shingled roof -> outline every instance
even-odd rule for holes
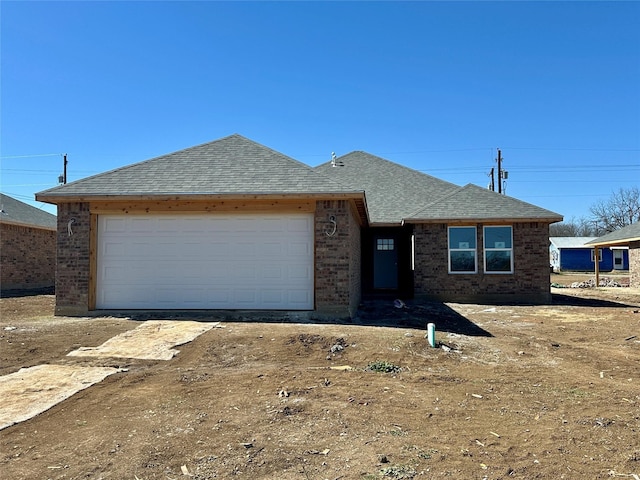
[[[313,168],[235,133],[227,137],[103,173],[40,192],[36,195],[36,199],[56,204],[67,201],[114,200],[138,197],[180,197],[191,198],[201,196],[314,196],[318,198],[354,198],[363,219],[373,225],[401,225],[403,221],[415,223],[434,221],[472,220],[476,221],[509,220],[562,221],[560,215],[524,202],[472,185],[461,187],[365,152],[356,151]]]
[[[237,134],[196,146],[103,173],[40,192],[35,195],[37,199],[54,203],[64,198],[81,197],[147,196],[173,195],[178,196],[209,195],[261,195],[356,193],[354,189],[346,188],[342,185],[302,163]]]
[[[0,223],[8,223],[47,229],[56,229],[57,221],[56,216],[13,198],[7,195],[0,193]]]
[[[432,200],[453,192],[461,187],[371,154],[361,151],[355,151],[336,159],[334,168],[331,161],[318,166],[316,170],[351,188],[365,191],[367,199],[367,204],[371,223],[381,225],[385,224],[394,225],[400,225],[403,218],[416,211],[418,207],[425,205]]]
[[[636,222],[620,229],[600,237],[588,242],[588,245],[598,246],[617,245],[623,245],[631,242],[640,241],[640,222]]]
[[[405,221],[413,223],[440,221],[508,221],[512,220],[527,221],[546,221],[553,222],[562,221],[562,216],[556,213],[511,197],[506,196],[472,184],[467,184],[429,204],[405,218]]]

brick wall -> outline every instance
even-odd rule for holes
[[[55,280],[56,250],[56,232],[52,230],[2,223],[0,227],[0,290],[21,289],[36,289],[54,286]]]
[[[343,200],[317,201],[315,217],[315,291],[316,311],[321,314],[344,316],[354,316],[360,301],[361,291],[360,256],[360,228],[352,213],[349,202]],[[333,231],[333,226],[329,220],[330,216],[335,216],[336,228],[334,235],[327,235]]]
[[[56,278],[56,305],[55,314],[60,315],[85,315],[88,311],[89,280],[90,270],[90,220],[89,205],[85,203],[67,203],[58,205],[58,215],[57,250],[58,254]],[[69,222],[72,218],[71,230],[73,234],[69,235]]]
[[[478,274],[448,274],[448,232],[446,224],[419,224],[414,226],[415,244],[415,296],[426,297],[452,301],[523,301],[541,303],[550,301],[549,254],[549,229],[546,223],[513,223],[513,240],[514,274],[485,274],[483,256],[483,224],[477,224],[477,256]]]
[[[630,284],[631,287],[640,288],[640,240],[635,242],[630,242],[629,247],[629,262]]]

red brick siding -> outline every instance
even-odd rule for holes
[[[88,203],[70,203],[58,205],[58,221],[57,244],[58,260],[56,278],[56,314],[63,315],[81,315],[88,313],[90,262],[90,216]],[[72,235],[69,235],[69,223],[73,219],[71,226]]]
[[[631,287],[640,288],[640,240],[635,242],[630,242],[629,247],[629,263],[630,285]]]
[[[0,290],[53,287],[55,282],[56,248],[56,232],[52,230],[2,223],[0,227]]]
[[[419,224],[414,227],[415,241],[415,295],[453,301],[514,300],[545,302],[550,301],[550,288],[548,250],[549,240],[548,225],[544,223],[513,223],[513,240],[514,274],[485,274],[483,255],[483,224],[477,224],[477,258],[478,274],[448,274],[448,232],[446,224]]]
[[[343,200],[317,201],[315,217],[315,293],[316,309],[319,313],[334,314],[344,316],[354,316],[360,301],[361,289],[360,258],[360,229],[356,219],[353,215],[349,202]],[[327,235],[334,230],[329,218],[335,216],[336,228],[334,235]]]

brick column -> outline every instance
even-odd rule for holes
[[[640,240],[635,242],[630,242],[628,254],[629,254],[629,265],[630,283],[630,287],[640,288]]]
[[[57,259],[56,282],[56,315],[86,315],[88,311],[90,265],[90,215],[88,203],[66,203],[58,205]]]
[[[315,218],[315,289],[316,311],[320,314],[333,315],[343,317],[354,316],[360,301],[361,289],[360,266],[360,228],[351,210],[349,202],[344,200],[317,201]],[[335,221],[335,232],[331,221],[332,217]]]

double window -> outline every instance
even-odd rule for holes
[[[513,273],[513,243],[511,226],[484,226],[483,231],[484,273]],[[477,273],[477,227],[465,226],[457,226],[448,228],[449,268],[449,273]]]

